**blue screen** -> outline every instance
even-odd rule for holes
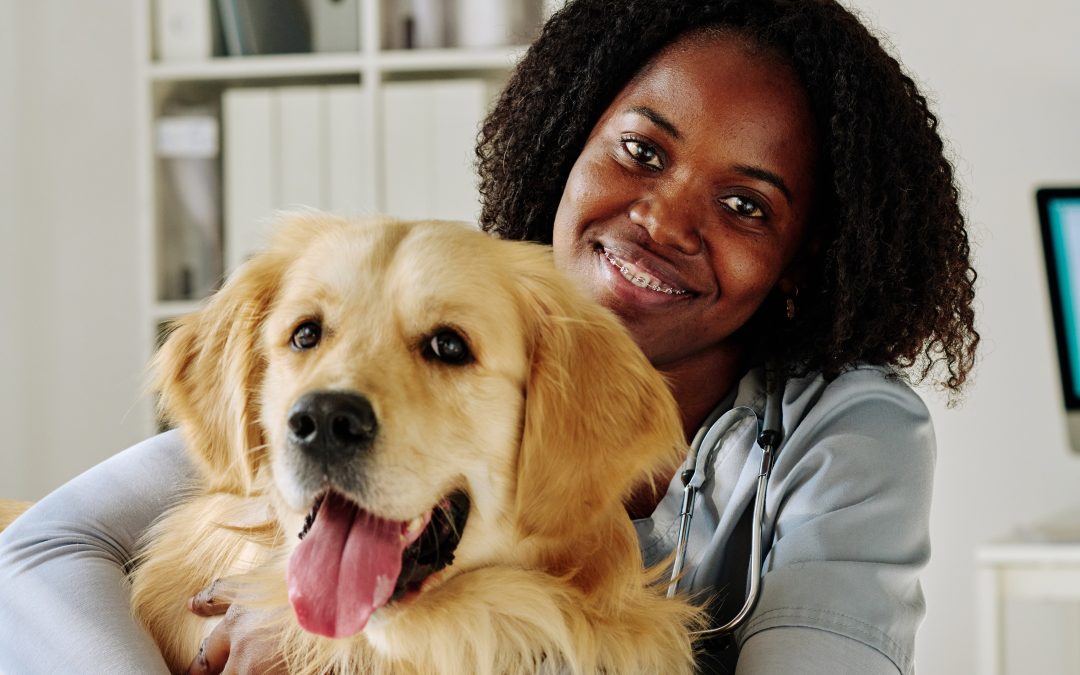
[[[1052,198],[1047,204],[1047,214],[1057,275],[1056,283],[1061,303],[1061,319],[1064,327],[1065,339],[1074,397],[1080,397],[1080,333],[1077,328],[1080,317],[1080,244],[1080,197]]]

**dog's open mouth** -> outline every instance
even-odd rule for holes
[[[386,520],[366,511],[335,491],[330,491],[316,501],[300,535],[302,540],[290,559],[288,567],[288,593],[299,623],[305,630],[330,637],[347,637],[359,632],[378,608],[418,590],[428,577],[451,563],[465,526],[470,504],[466,493],[458,491],[446,497],[431,511],[406,522]]]

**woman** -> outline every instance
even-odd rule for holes
[[[557,264],[621,318],[643,350],[672,383],[689,439],[705,419],[720,414],[729,429],[716,452],[702,452],[700,467],[710,477],[697,502],[683,591],[728,591],[713,616],[719,624],[738,611],[746,570],[747,508],[753,497],[755,425],[740,411],[761,410],[766,389],[762,365],[768,361],[782,386],[784,437],[769,482],[764,527],[767,550],[761,598],[733,638],[708,641],[701,670],[722,672],[737,663],[737,673],[907,673],[912,671],[915,632],[925,610],[917,575],[929,558],[928,514],[934,447],[928,412],[895,369],[939,381],[956,395],[964,385],[978,341],[971,308],[974,278],[958,197],[932,114],[910,79],[857,20],[832,0],[576,0],[554,16],[523,60],[484,126],[478,150],[485,228],[504,236],[552,243]],[[0,667],[19,673],[82,670],[153,672],[161,663],[128,615],[120,581],[134,540],[152,518],[179,497],[176,486],[190,473],[177,437],[166,434],[122,454],[59,490],[1,538],[0,618],[6,632],[14,622],[43,624],[30,646],[13,634],[0,634]],[[245,611],[234,607],[191,672],[242,672],[268,656],[244,626]],[[669,554],[682,484],[674,476],[666,496],[645,492],[630,505],[648,562]],[[227,597],[198,597],[193,608],[203,613],[221,612]],[[55,617],[54,607],[70,608],[72,616]]]

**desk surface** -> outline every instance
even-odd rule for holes
[[[976,551],[976,561],[982,564],[1039,563],[1062,564],[1073,564],[1080,563],[1080,510],[1071,510],[1028,525],[1021,526],[1005,538],[980,545]]]
[[[1050,543],[1044,542],[1010,543],[1003,542],[982,545],[976,551],[976,561],[981,564],[1042,563],[1065,564],[1080,564],[1080,542],[1072,543]]]

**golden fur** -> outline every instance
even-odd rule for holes
[[[32,505],[31,503],[18,501],[6,500],[0,500],[0,531],[2,531],[13,521]]]
[[[553,269],[549,249],[531,244],[500,241],[456,223],[353,222],[311,213],[290,215],[267,251],[246,262],[204,309],[179,321],[154,363],[164,413],[179,426],[202,472],[192,498],[153,527],[133,576],[133,604],[175,671],[187,667],[207,630],[206,622],[187,611],[184,601],[220,577],[243,575],[251,604],[288,609],[284,568],[308,509],[290,506],[285,417],[290,405],[307,391],[332,389],[362,392],[379,415],[379,436],[366,465],[375,488],[362,507],[396,521],[427,511],[452,488],[468,491],[472,508],[452,565],[433,576],[416,598],[379,609],[362,632],[352,638],[328,639],[300,630],[290,611],[277,612],[287,663],[297,673],[536,673],[542,660],[573,673],[692,673],[692,634],[702,615],[687,602],[664,599],[659,570],[645,570],[624,501],[635,487],[672,470],[681,455],[682,431],[675,403],[663,380],[610,313],[585,300]],[[423,359],[419,349],[434,330],[450,325],[467,337],[476,362],[456,367]],[[299,355],[287,346],[293,328],[313,315],[322,318],[325,337],[316,349]]]

